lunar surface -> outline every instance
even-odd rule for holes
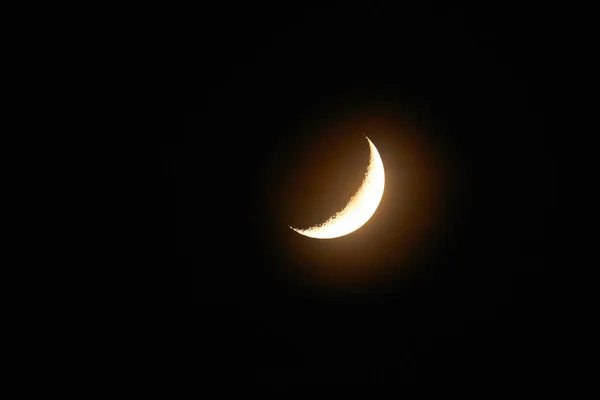
[[[385,176],[383,162],[375,146],[368,137],[365,136],[368,142],[370,149],[370,158],[367,170],[361,185],[357,191],[350,199],[345,207],[324,222],[306,229],[290,228],[302,235],[313,238],[320,239],[331,239],[347,235],[357,230],[361,227],[372,217],[379,205],[383,195],[385,183]]]

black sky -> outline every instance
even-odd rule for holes
[[[237,382],[273,384],[330,383],[346,386],[361,383],[400,385],[424,381],[434,385],[447,379],[465,383],[475,380],[511,385],[557,373],[557,354],[564,350],[560,343],[557,289],[559,284],[551,268],[556,244],[551,223],[555,209],[557,159],[553,99],[560,83],[552,66],[560,33],[557,10],[497,5],[462,7],[421,3],[386,8],[370,5],[307,9],[299,6],[198,9],[198,21],[184,26],[186,49],[184,57],[186,104],[184,131],[170,151],[176,198],[177,263],[193,271],[190,322],[194,340],[192,352],[201,364],[210,366],[210,376]],[[315,177],[318,186],[333,178],[339,190],[349,190],[360,174],[362,139],[338,137],[331,139],[325,133],[330,126],[352,127],[352,135],[380,120],[384,126],[400,115],[412,124],[434,160],[417,166],[421,172],[439,168],[440,173],[422,175],[444,180],[444,194],[438,194],[436,225],[404,256],[402,231],[390,199],[371,225],[386,224],[387,236],[376,246],[355,238],[343,243],[365,247],[365,256],[354,263],[379,263],[390,269],[410,266],[411,274],[390,276],[383,284],[335,290],[325,283],[307,289],[285,272],[312,259],[301,254],[344,251],[343,245],[315,245],[286,228],[286,218],[309,218],[284,202],[286,190],[310,189],[306,182],[288,183],[306,153],[320,163],[328,157],[313,150],[316,143],[349,153],[327,161],[333,172]],[[401,143],[402,135],[392,130],[379,137],[380,143]],[[346,157],[354,157],[352,177],[341,178]],[[385,160],[395,154],[377,144]],[[313,192],[298,202],[309,204]],[[372,261],[379,244],[384,250]]]

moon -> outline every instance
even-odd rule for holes
[[[302,235],[317,239],[331,239],[347,235],[357,230],[361,227],[372,217],[379,205],[383,195],[385,183],[385,176],[383,163],[381,158],[377,149],[370,139],[365,135],[370,147],[370,157],[368,167],[361,185],[357,191],[350,199],[345,207],[334,215],[322,223],[306,229],[290,228]]]

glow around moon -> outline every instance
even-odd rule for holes
[[[381,158],[376,148],[369,138],[365,136],[370,146],[370,158],[367,171],[359,189],[351,198],[343,210],[337,213],[322,224],[316,225],[307,229],[298,229],[290,226],[291,229],[305,236],[320,239],[328,239],[340,237],[351,233],[357,230],[365,224],[372,216],[378,207],[383,195],[385,183],[385,177],[383,163]]]

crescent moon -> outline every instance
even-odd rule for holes
[[[302,235],[313,238],[320,239],[331,239],[347,235],[357,230],[361,227],[372,217],[379,205],[383,195],[385,183],[385,176],[383,162],[375,146],[368,137],[365,136],[370,146],[370,157],[367,171],[359,189],[350,199],[344,209],[333,216],[323,223],[314,226],[307,229],[298,229],[290,226],[290,228]]]

